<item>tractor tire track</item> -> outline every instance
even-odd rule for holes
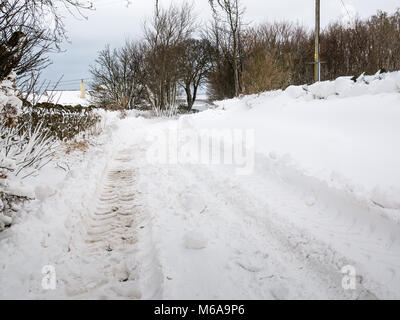
[[[132,167],[132,150],[126,149],[116,153],[109,163],[105,173],[96,202],[93,206],[94,210],[82,218],[81,244],[75,248],[81,248],[75,252],[75,259],[79,260],[80,270],[72,273],[65,282],[67,294],[74,298],[82,298],[87,297],[95,299],[141,299],[141,292],[139,285],[139,265],[136,257],[138,250],[138,223],[140,214],[135,195],[135,171]]]

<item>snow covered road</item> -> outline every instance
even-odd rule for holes
[[[354,97],[319,101],[295,99],[275,93],[225,102],[231,110],[212,110],[174,120],[146,119],[130,116],[123,120],[115,118],[108,125],[98,144],[90,148],[89,153],[79,155],[67,173],[53,167],[46,170],[36,183],[37,199],[26,208],[26,212],[13,227],[0,234],[0,298],[79,299],[400,299],[400,209],[397,191],[400,186],[398,151],[393,147],[400,136],[399,115],[400,94],[396,93],[365,96],[356,101],[370,101],[361,114]],[[222,163],[225,159],[211,163],[187,155],[199,149],[198,141],[211,137],[218,140],[231,131],[233,138],[238,129],[248,133],[251,128],[255,131],[253,142],[251,133],[247,136],[251,151],[243,148],[241,160],[248,160],[250,171],[243,175],[236,162]],[[234,153],[238,146],[234,140],[221,138],[226,143],[218,146]],[[46,287],[46,275],[56,280],[54,291]],[[175,158],[174,149],[162,149],[173,145],[182,153]],[[366,149],[367,144],[379,150],[379,155]],[[175,133],[184,137],[184,141],[171,139]],[[42,274],[43,266],[50,266],[50,274]],[[356,167],[355,159],[367,158]],[[385,107],[379,106],[379,101],[385,101]],[[355,129],[350,131],[350,121]],[[357,114],[357,120],[350,120]]]
[[[379,210],[362,203],[343,192],[331,188],[314,178],[305,176],[280,162],[257,154],[255,172],[251,175],[243,177],[236,175],[234,166],[158,165],[139,164],[138,179],[141,201],[152,219],[153,240],[157,245],[158,255],[163,274],[162,297],[174,299],[190,298],[197,299],[258,299],[349,298],[354,299],[387,298],[399,296],[400,244],[399,240],[400,226],[381,216]],[[355,267],[357,284],[355,290],[344,290],[342,283],[344,276],[342,269],[348,266]],[[169,128],[164,123],[154,125]],[[149,128],[150,132],[158,128]]]
[[[380,215],[380,208],[372,208],[342,192],[331,188],[314,178],[308,177],[279,161],[257,154],[254,173],[247,176],[236,175],[234,165],[153,164],[148,162],[148,151],[152,144],[148,138],[155,131],[169,130],[172,122],[129,118],[119,122],[109,143],[114,145],[104,157],[103,168],[92,172],[95,185],[83,198],[69,200],[83,203],[79,213],[70,209],[77,206],[67,202],[74,222],[62,223],[62,234],[70,240],[64,243],[49,225],[47,244],[35,244],[41,237],[38,227],[22,231],[32,243],[24,243],[16,234],[25,224],[18,225],[1,236],[1,287],[12,291],[1,290],[2,297],[39,298],[147,299],[152,298],[179,299],[367,299],[399,297],[400,271],[400,225]],[[41,289],[41,265],[53,264],[57,273],[57,289],[48,291]],[[345,290],[342,285],[343,278],[342,267],[353,266],[356,272],[356,290]],[[5,257],[6,253],[18,248],[29,255],[21,258]],[[21,273],[21,266],[11,269],[12,264],[22,263],[26,259],[25,274]],[[44,205],[53,206],[56,200],[50,197]],[[75,187],[83,181],[77,177],[73,183]]]

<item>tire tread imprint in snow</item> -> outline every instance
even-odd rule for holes
[[[137,233],[139,216],[138,207],[135,203],[135,172],[131,165],[132,161],[131,150],[127,149],[116,153],[108,165],[93,211],[82,220],[84,245],[77,258],[87,264],[79,274],[75,274],[75,279],[67,279],[66,288],[69,297],[83,297],[87,296],[94,299],[141,299],[141,293],[139,287],[139,267],[136,259],[138,235]]]

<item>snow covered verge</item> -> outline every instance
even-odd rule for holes
[[[386,209],[387,214],[400,222],[400,147],[400,71],[372,76],[360,76],[355,82],[349,77],[343,77],[336,80],[323,82],[308,86],[292,86],[283,91],[266,92],[259,95],[248,96],[238,99],[216,102],[219,108],[207,111],[190,118],[190,125],[196,128],[210,128],[217,127],[254,129],[256,136],[256,153],[289,168],[299,174],[317,178],[330,186],[344,191],[359,199]]]
[[[0,299],[33,298],[63,298],[43,289],[42,284],[44,266],[60,263],[66,264],[66,268],[71,268],[68,264],[68,253],[76,240],[78,243],[80,239],[71,239],[71,229],[76,229],[78,235],[80,218],[92,203],[93,194],[98,186],[98,179],[102,177],[106,162],[112,150],[112,144],[113,134],[116,129],[115,122],[120,121],[118,113],[114,112],[98,111],[102,118],[101,125],[103,129],[99,136],[91,136],[87,150],[74,149],[69,151],[68,145],[59,147],[52,162],[23,181],[24,186],[30,190],[31,194],[30,201],[20,208],[19,214],[15,216],[12,227],[0,232]],[[74,265],[74,271],[81,268],[81,265]]]
[[[83,150],[87,148],[87,144],[92,137],[101,133],[109,114],[103,110],[65,110],[54,108],[42,109],[23,108],[23,103],[19,97],[19,90],[15,83],[16,79],[15,73],[11,73],[4,81],[0,82],[0,209],[0,232],[13,224],[22,208],[23,204],[36,198],[35,192],[27,182],[27,178],[33,175],[39,175],[39,171],[56,157],[62,151],[62,147],[66,147],[66,152],[79,148]]]
[[[14,215],[19,209],[23,201],[31,198],[32,194],[28,188],[22,186],[19,179],[17,178],[17,174],[30,169],[36,169],[36,166],[41,162],[36,159],[46,155],[41,153],[41,147],[46,147],[46,144],[36,132],[32,136],[24,135],[19,135],[17,126],[18,122],[18,118],[21,112],[22,102],[17,96],[17,88],[15,85],[16,74],[12,72],[4,81],[0,82],[0,186],[0,232],[7,226],[12,224]]]

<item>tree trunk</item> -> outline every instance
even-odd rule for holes
[[[234,67],[234,71],[235,97],[238,97],[240,93],[240,89],[239,72],[238,52],[238,47],[237,34],[235,31],[233,34],[234,40],[233,45],[234,49],[233,47],[234,62],[233,60]]]
[[[186,85],[185,90],[187,98],[187,105],[189,110],[191,110],[193,106],[194,103],[193,98],[191,93],[191,89],[190,84],[188,85]]]

